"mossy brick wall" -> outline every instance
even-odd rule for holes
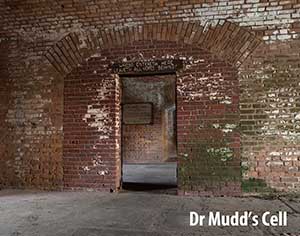
[[[281,190],[295,191],[299,190],[299,178],[300,154],[299,149],[300,133],[300,94],[299,92],[300,80],[299,72],[300,60],[299,48],[300,44],[299,39],[288,43],[280,42],[260,46],[256,53],[252,55],[248,63],[244,65],[240,72],[241,96],[240,108],[241,112],[242,152],[242,164],[245,170],[244,174],[246,178],[248,177],[266,180],[268,186]]]
[[[241,190],[240,185],[241,174],[240,167],[240,145],[239,122],[239,84],[237,76],[237,71],[231,66],[208,55],[206,57],[202,57],[198,63],[186,70],[178,80],[177,85],[177,104],[178,108],[177,117],[179,177],[180,194],[206,195],[239,195]]]
[[[282,190],[299,190],[299,131],[298,127],[299,111],[299,62],[300,2],[295,0],[279,1],[246,0],[240,1],[172,1],[123,1],[112,4],[108,1],[97,2],[93,1],[23,1],[14,0],[0,2],[0,95],[1,143],[0,180],[2,186],[34,187],[56,189],[63,186],[63,94],[64,78],[79,66],[86,64],[85,59],[97,52],[101,54],[102,45],[124,45],[128,42],[154,40],[165,41],[169,40],[198,46],[212,55],[216,55],[221,62],[230,64],[238,69],[238,79],[240,83],[240,134],[242,163],[245,167],[244,178],[253,177],[265,180],[269,186]],[[75,42],[69,40],[70,33],[77,35]],[[107,186],[117,186],[116,180],[111,180]],[[48,48],[54,57],[46,58]],[[93,44],[95,37],[98,41],[98,45]]]
[[[238,118],[238,105],[239,89],[236,71],[232,66],[221,62],[208,52],[196,47],[170,42],[135,42],[135,44],[123,47],[115,47],[109,50],[103,50],[101,54],[94,55],[78,69],[74,70],[65,78],[64,91],[64,177],[65,187],[73,189],[82,188],[105,189],[116,189],[119,183],[117,181],[120,174],[119,150],[120,140],[120,115],[119,111],[120,101],[117,88],[120,78],[111,72],[109,65],[115,62],[120,63],[126,59],[127,62],[134,61],[142,57],[145,61],[153,58],[162,59],[166,56],[185,60],[184,70],[178,72],[176,77],[177,89],[178,148],[180,159],[189,149],[188,145],[193,142],[186,134],[195,129],[204,129],[198,123],[202,121],[215,127],[215,134],[211,134],[217,142],[223,141],[223,146],[218,148],[232,148],[234,161],[228,160],[227,168],[234,172],[236,167],[240,171],[239,150],[239,139],[235,137],[233,128],[237,126]],[[203,194],[212,194],[217,192],[208,192],[207,182],[198,181],[203,177],[197,169],[190,173],[195,179],[194,183],[179,182],[182,193],[189,193],[195,188]],[[226,188],[226,194],[233,194],[239,190],[238,185],[233,188]],[[194,161],[201,167],[202,156],[200,154]],[[222,186],[227,184],[233,181],[222,181]],[[212,177],[210,173],[206,173],[206,179]],[[179,165],[185,164],[179,160]],[[178,177],[181,181],[181,172]],[[216,186],[215,191],[220,188]],[[190,121],[194,126],[190,126]]]

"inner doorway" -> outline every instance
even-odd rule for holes
[[[131,76],[121,77],[122,95],[122,189],[145,190],[173,188],[177,187],[177,153],[176,120],[176,74],[161,75]]]

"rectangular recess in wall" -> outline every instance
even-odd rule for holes
[[[123,104],[123,123],[127,125],[131,125],[152,124],[153,122],[153,104],[151,103],[129,103],[127,104]]]
[[[133,61],[117,63],[112,64],[111,68],[113,72],[114,73],[119,75],[120,76],[130,76],[139,75],[137,76],[146,75],[153,75],[168,74],[172,74],[179,70],[183,68],[183,61],[178,59],[157,59],[155,60],[145,60]]]

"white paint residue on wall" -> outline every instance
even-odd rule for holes
[[[102,156],[98,155],[93,159],[92,165],[90,166],[83,166],[82,169],[84,172],[89,173],[94,173],[98,175],[104,176],[109,174],[109,170],[103,162],[101,157]]]
[[[104,139],[108,139],[112,132],[112,127],[108,124],[111,122],[110,118],[110,114],[109,107],[103,104],[102,102],[105,98],[108,93],[107,88],[108,84],[105,81],[101,89],[96,90],[98,94],[97,94],[96,98],[92,99],[94,100],[93,105],[88,105],[87,109],[87,113],[84,115],[83,119],[88,125],[90,127],[96,128],[99,133],[100,133],[99,138],[100,140]]]
[[[108,105],[105,105],[105,101],[110,94],[109,87],[112,81],[104,78],[101,88],[97,89],[96,88],[97,96],[92,100],[92,104],[87,106],[87,111],[83,118],[84,123],[85,121],[89,127],[93,127],[98,133],[98,141],[93,147],[94,150],[99,148],[97,144],[102,142],[102,140],[108,139],[113,133],[111,113]],[[109,174],[109,170],[107,169],[106,165],[103,161],[101,155],[96,155],[93,159],[91,166],[86,166],[82,167],[85,172],[92,172],[98,175],[104,176]]]
[[[225,94],[226,90],[220,90],[220,86],[223,86],[225,82],[221,73],[216,73],[212,75],[207,75],[203,74],[198,77],[192,74],[190,74],[178,79],[179,81],[177,88],[178,93],[183,96],[184,96],[187,101],[191,101],[199,99],[208,96],[209,100],[214,101],[225,104],[232,104],[232,98]],[[192,88],[200,88],[198,89],[190,89]]]
[[[218,20],[229,19],[227,20],[237,23],[241,26],[250,27],[255,30],[259,30],[263,27],[276,28],[271,35],[265,35],[263,38],[268,44],[276,41],[284,41],[300,37],[300,34],[293,31],[291,29],[293,23],[299,20],[294,17],[296,16],[300,16],[300,10],[296,9],[292,13],[290,9],[284,9],[284,5],[272,5],[269,1],[263,2],[258,1],[246,7],[243,7],[244,2],[232,1],[225,2],[221,0],[217,0],[212,3],[206,4],[199,4],[192,10],[196,18],[202,22],[201,25],[206,27],[211,24],[213,28],[217,19]]]

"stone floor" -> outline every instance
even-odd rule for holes
[[[255,198],[220,198],[186,197],[162,194],[141,192],[103,193],[95,192],[43,192],[12,190],[1,190],[0,195],[0,236],[7,236],[89,236],[111,236],[115,235],[126,236],[154,236],[165,235],[169,236],[180,235],[184,236],[215,235],[241,235],[245,236],[260,235],[300,235],[300,199],[291,200],[283,199],[267,200]],[[189,226],[189,211],[195,211],[205,215],[210,211],[219,211],[223,213],[232,214],[236,211],[252,211],[256,214],[261,214],[266,211],[274,213],[278,211],[288,211],[288,227],[265,227],[261,225],[254,227],[237,227]]]
[[[123,182],[132,183],[139,183],[156,184],[173,185],[177,185],[177,164],[176,162],[174,163],[170,163],[148,164],[123,164]]]

